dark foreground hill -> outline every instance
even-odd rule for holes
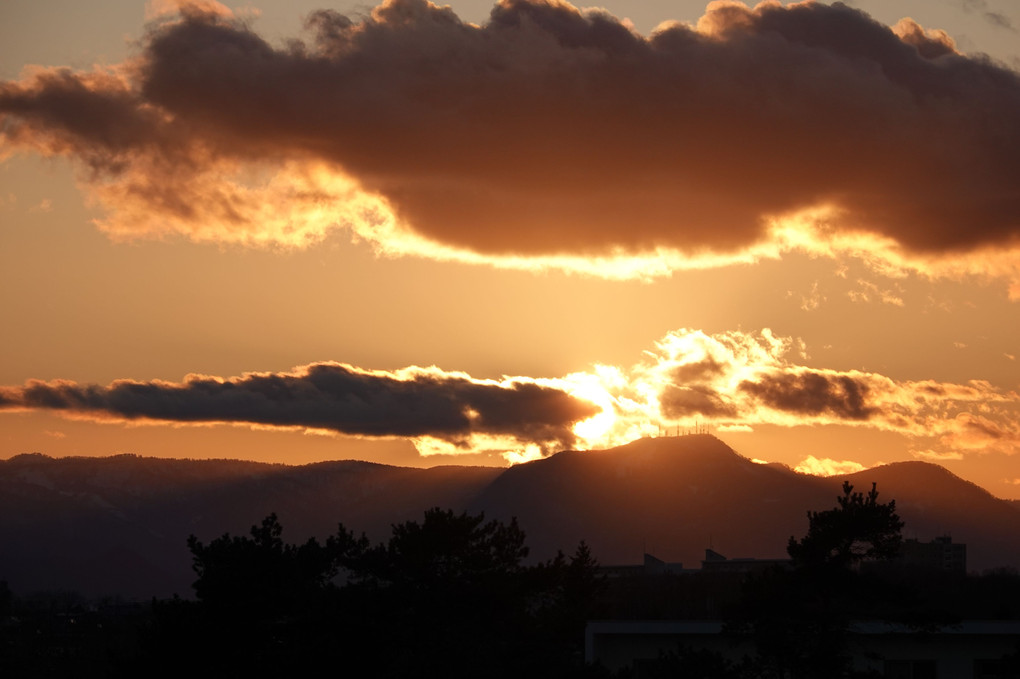
[[[0,464],[0,575],[17,591],[71,589],[93,596],[114,593],[135,597],[189,595],[193,576],[186,538],[192,533],[207,541],[224,533],[244,534],[270,512],[277,512],[289,542],[302,542],[311,536],[324,537],[334,532],[340,522],[379,541],[389,535],[390,524],[420,517],[424,509],[434,506],[462,507],[503,470],[497,468],[448,466],[429,469],[396,467],[349,460],[292,467],[230,460],[167,460],[124,455],[106,458],[50,458],[40,455],[20,455]]]
[[[0,576],[18,593],[69,588],[91,596],[115,593],[133,597],[190,595],[190,557],[185,541],[190,533],[206,541],[227,532],[239,534],[271,512],[277,512],[289,542],[303,542],[308,536],[326,537],[340,522],[378,542],[387,538],[392,523],[419,518],[431,506],[486,513],[491,518],[517,517],[536,558],[549,558],[559,549],[569,552],[584,538],[602,563],[638,563],[644,551],[697,568],[707,546],[731,557],[783,557],[788,537],[806,532],[806,510],[832,508],[843,479],[803,476],[780,466],[754,464],[710,435],[640,440],[608,451],[567,452],[507,469],[472,467],[405,468],[351,461],[292,467],[226,460],[201,461],[131,457],[53,459],[40,455],[22,455],[0,463]],[[925,540],[948,533],[967,546],[971,570],[1020,565],[1020,510],[931,463],[905,462],[872,469],[846,477],[862,491],[877,481],[881,500],[895,499],[908,536]]]

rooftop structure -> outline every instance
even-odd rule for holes
[[[787,568],[792,562],[788,559],[729,558],[711,549],[705,549],[705,558],[702,562],[702,571],[709,572],[737,572],[746,573],[755,572],[778,566]]]
[[[966,572],[966,544],[953,542],[951,537],[947,535],[934,539],[926,544],[914,539],[908,539],[904,541],[901,547],[899,560],[901,563],[941,570]]]

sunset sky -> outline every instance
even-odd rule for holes
[[[556,0],[358,3],[266,0],[249,4],[155,0],[4,0],[0,22],[0,459],[23,453],[239,458],[290,463],[353,458],[405,465],[507,464],[567,449],[605,448],[642,436],[705,426],[743,455],[820,474],[903,460],[933,460],[1001,497],[1020,497],[1020,6],[1010,0],[860,0],[843,4],[615,0],[591,11]]]

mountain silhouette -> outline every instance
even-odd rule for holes
[[[876,482],[882,498],[896,498],[898,514],[905,520],[904,537],[926,541],[936,536],[948,535],[958,542],[966,543],[969,568],[978,570],[1008,565],[1016,567],[1020,564],[1020,544],[1016,538],[1020,533],[1016,503],[996,498],[979,486],[958,477],[939,465],[921,461],[907,461],[888,464],[847,476],[848,480],[862,488],[869,488],[872,482]]]
[[[397,467],[357,461],[343,461],[294,466],[230,460],[157,459],[126,455],[103,458],[51,458],[35,453],[0,461],[0,574],[17,591],[72,589],[94,597],[113,593],[134,597],[189,595],[193,576],[186,538],[192,533],[206,541],[227,532],[243,535],[270,512],[277,512],[289,541],[302,542],[312,535],[323,537],[335,532],[338,521],[377,540],[387,537],[392,523],[420,518],[423,510],[433,506],[462,507],[503,470],[497,468],[445,466],[428,469]]]
[[[698,569],[707,546],[729,557],[786,558],[785,547],[790,536],[800,537],[808,530],[807,511],[833,508],[845,479],[864,492],[876,482],[881,501],[896,500],[898,513],[905,522],[904,536],[926,542],[946,534],[968,545],[968,566],[972,571],[1020,564],[1020,513],[1014,503],[1000,499],[935,464],[917,461],[894,463],[847,475],[823,478],[798,473],[782,465],[753,463],[708,434],[644,439],[611,450],[565,453],[508,469],[481,493],[471,507],[495,512],[497,518],[516,516],[537,551],[544,552],[585,540],[604,564],[639,563],[644,552]]]
[[[499,519],[515,514],[539,553],[585,540],[603,563],[638,563],[646,551],[666,560],[697,568],[707,546],[732,557],[784,558],[788,538],[807,529],[806,509],[831,506],[839,485],[824,479],[796,474],[785,468],[757,464],[739,455],[712,435],[692,435],[639,440],[611,450],[561,453],[553,457],[510,468],[485,489],[472,505],[474,509],[489,509]]]
[[[842,477],[820,478],[748,460],[708,434],[642,439],[610,450],[569,451],[507,469],[447,466],[422,469],[349,461],[290,466],[230,460],[172,460],[123,455],[105,458],[51,458],[35,453],[0,462],[0,576],[18,593],[69,588],[93,596],[115,593],[130,597],[191,595],[191,558],[185,542],[190,533],[206,541],[225,533],[242,534],[272,511],[278,514],[287,542],[331,535],[339,522],[377,542],[388,538],[391,524],[419,518],[432,506],[477,512],[502,520],[517,516],[535,560],[549,558],[559,550],[570,553],[582,538],[602,564],[640,563],[644,552],[697,569],[707,547],[730,557],[782,558],[789,538],[807,532],[807,511],[833,508],[844,478],[863,491],[877,482],[881,500],[895,499],[906,536],[925,541],[946,534],[967,545],[969,570],[1020,565],[1020,510],[1015,503],[1003,500],[933,464],[921,462],[894,463]]]

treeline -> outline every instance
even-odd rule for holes
[[[395,524],[388,541],[374,545],[340,525],[325,541],[286,542],[277,516],[270,515],[243,536],[224,535],[205,544],[193,535],[186,541],[193,560],[195,597],[134,604],[110,600],[91,606],[69,592],[19,600],[0,582],[0,676],[152,677],[207,676],[238,677],[312,676],[322,671],[352,677],[513,677],[609,677],[607,670],[583,663],[585,622],[595,619],[725,619],[724,634],[754,651],[741,659],[679,647],[614,674],[619,679],[674,677],[685,679],[817,679],[854,676],[847,641],[853,621],[880,619],[924,631],[966,619],[1020,619],[1020,576],[1012,570],[978,576],[905,568],[894,561],[903,529],[893,502],[879,503],[876,489],[860,494],[847,484],[834,509],[808,513],[808,534],[789,543],[790,565],[750,575],[712,572],[605,579],[583,541],[572,553],[537,563],[529,562],[525,535],[514,520],[508,524],[437,508],[425,512],[423,520]],[[1020,656],[1003,657],[998,676],[1020,678]]]
[[[124,623],[114,636],[103,632],[100,611],[66,606],[18,620],[4,629],[0,675],[15,676],[119,676],[178,677],[182,676],[263,677],[311,676],[324,668],[353,677],[580,677],[600,674],[583,663],[584,627],[602,585],[595,561],[583,541],[573,553],[528,566],[524,533],[513,520],[509,524],[437,508],[425,512],[423,521],[395,524],[388,542],[373,545],[341,526],[324,543],[313,538],[298,544],[286,543],[277,516],[269,515],[246,536],[224,535],[205,544],[192,535],[187,542],[193,558],[195,600],[154,600],[148,611],[121,611]]]
[[[305,676],[322,667],[349,667],[351,676],[392,677],[560,677],[583,671],[583,629],[598,587],[594,561],[583,542],[569,559],[562,555],[535,565],[523,565],[528,553],[524,534],[514,521],[508,524],[437,508],[427,511],[422,522],[397,523],[388,542],[373,546],[341,527],[322,544],[313,538],[300,545],[285,544],[277,517],[270,515],[246,537],[223,536],[205,545],[193,536],[187,541],[194,558],[196,602],[166,601],[156,604],[154,625],[144,639],[137,670],[149,672],[151,659],[171,657],[175,649],[190,648],[208,659],[215,675]],[[159,667],[166,676],[177,676],[189,665]]]

